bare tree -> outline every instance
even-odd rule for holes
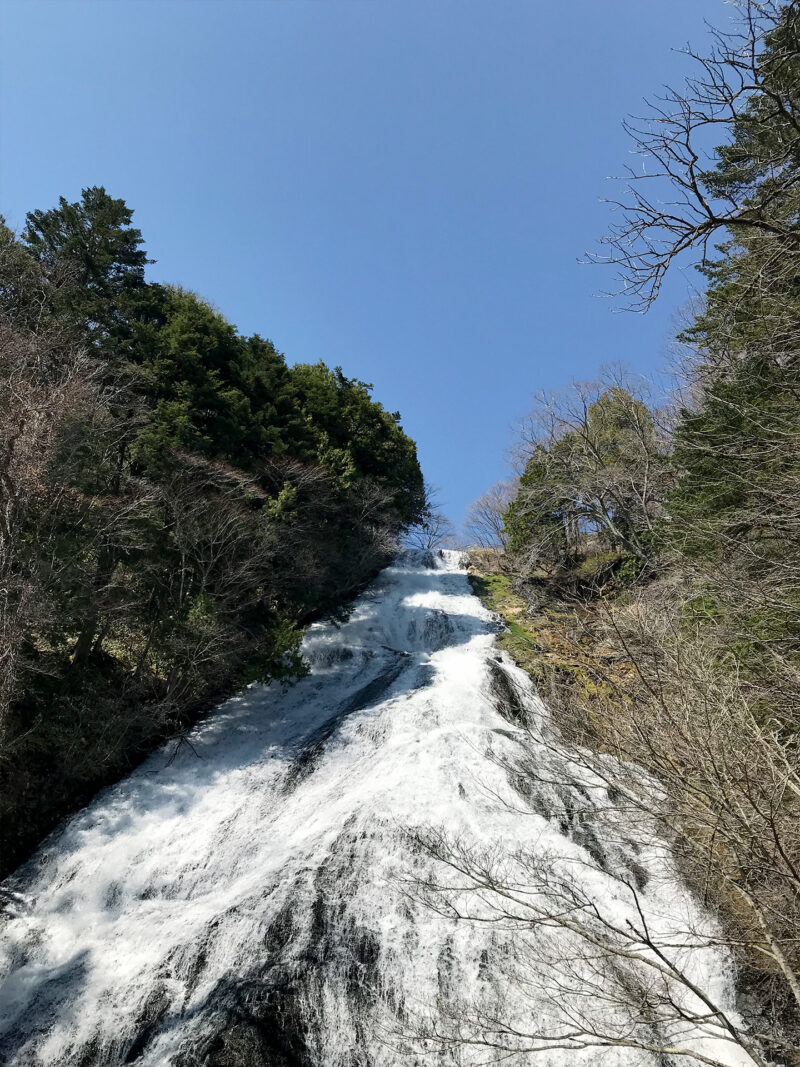
[[[513,478],[495,484],[471,504],[468,510],[464,525],[468,541],[473,547],[502,551],[506,549],[508,541],[508,535],[503,522],[503,516],[518,493],[518,478]]]
[[[418,887],[415,896],[450,921],[495,931],[490,979],[476,997],[454,990],[428,1014],[420,1014],[411,1025],[411,1045],[462,1049],[470,1063],[503,1062],[523,1064],[540,1055],[546,1063],[553,1050],[624,1049],[653,1054],[659,1062],[685,1062],[720,1067],[736,1064],[769,1067],[775,1054],[792,1055],[793,1045],[768,1034],[750,1034],[717,984],[698,972],[697,959],[720,950],[715,927],[687,911],[683,922],[661,922],[630,869],[612,870],[595,862],[522,849],[509,857],[433,830],[417,840],[437,866],[437,873]],[[615,887],[606,899],[597,896],[598,877]]]
[[[457,535],[454,525],[439,508],[440,490],[426,481],[424,488],[424,502],[421,520],[407,531],[405,542],[406,546],[413,549],[430,550],[446,546],[457,547]]]
[[[434,827],[412,836],[419,849],[433,861],[433,870],[412,880],[411,896],[450,920],[495,933],[485,982],[463,994],[456,988],[431,1011],[413,1020],[411,1046],[463,1049],[466,1063],[483,1062],[479,1050],[514,1064],[554,1049],[627,1048],[716,1067],[799,1063],[790,1007],[781,1002],[776,984],[762,1011],[737,1012],[731,990],[713,979],[714,967],[742,965],[748,953],[760,955],[797,996],[792,912],[796,907],[797,817],[784,807],[785,794],[797,788],[796,769],[769,746],[768,733],[739,707],[734,683],[719,688],[719,667],[692,654],[682,666],[686,689],[644,707],[630,699],[627,716],[592,706],[592,722],[575,703],[558,709],[557,721],[577,739],[570,743],[532,701],[532,688],[507,676],[494,697],[515,726],[514,747],[493,748],[490,754],[514,792],[484,785],[486,801],[520,819],[531,818],[530,846],[498,839],[490,846]],[[723,882],[741,905],[717,918],[709,906],[719,904]],[[554,845],[548,823],[573,844]],[[709,715],[695,715],[696,704],[705,699]]]
[[[624,124],[642,165],[628,170],[626,196],[610,202],[622,218],[604,240],[611,254],[591,258],[617,265],[630,307],[644,311],[658,295],[666,272],[681,254],[693,251],[704,261],[714,243],[732,234],[735,239],[766,237],[776,242],[782,256],[796,256],[800,249],[794,207],[799,180],[795,162],[800,151],[800,99],[795,72],[798,38],[796,0],[743,0],[731,31],[712,30],[714,46],[707,56],[688,47],[683,51],[696,65],[699,72],[679,89],[667,89],[665,95],[651,103],[647,115]],[[758,165],[755,177],[742,167],[735,181],[721,181],[717,164],[726,156],[715,150],[715,143],[738,121],[749,125],[748,137],[758,141]],[[774,31],[780,27],[786,32],[779,38]]]
[[[419,524],[410,530],[407,536],[406,543],[408,547],[426,550],[431,550],[443,547],[456,547],[456,530],[451,521],[441,512],[432,512]]]
[[[605,628],[594,628],[590,639],[603,653],[595,662],[592,686],[555,686],[549,697],[560,732],[530,716],[524,726],[534,758],[502,762],[524,802],[541,811],[541,795],[558,782],[579,781],[580,790],[565,826],[590,845],[588,866],[619,879],[637,916],[642,895],[632,852],[614,852],[620,830],[643,854],[656,844],[664,859],[720,919],[711,936],[687,925],[664,940],[647,925],[645,910],[624,927],[660,958],[678,944],[717,945],[752,982],[761,1006],[737,1020],[728,1018],[736,1033],[729,1035],[757,1062],[795,1063],[800,1031],[800,955],[797,931],[800,926],[800,779],[797,767],[796,671],[778,659],[774,671],[760,674],[732,669],[730,645],[752,639],[736,616],[711,615],[711,627],[692,581],[671,578],[646,586],[628,604],[605,608]],[[553,904],[553,878],[534,855],[521,875],[514,873],[515,856],[496,850],[489,863],[472,867],[484,890],[499,882],[497,906],[520,895],[550,908],[536,921],[582,933],[587,915],[594,923],[596,901],[581,900],[583,881],[561,882]],[[648,1010],[637,1022],[673,1019],[676,999],[649,982],[639,1004]],[[581,1039],[612,1044],[620,1034],[580,1016]],[[612,1002],[616,971],[612,966],[593,993],[585,981],[582,987],[595,1004]],[[567,988],[549,972],[534,979],[547,990]],[[724,1007],[707,1005],[711,1030],[718,1028]],[[453,844],[434,839],[437,854],[449,863]],[[611,672],[620,652],[633,668],[632,673]],[[694,1026],[700,1018],[684,1006],[680,1017]],[[613,939],[604,945],[613,958],[620,946]],[[675,980],[684,987],[686,975],[674,973]],[[509,1030],[510,1018],[496,1018]]]
[[[787,666],[778,655],[774,671],[759,675],[733,670],[724,650],[734,640],[746,641],[750,637],[733,614],[714,628],[707,626],[693,586],[681,587],[673,582],[642,592],[628,610],[609,615],[609,630],[636,666],[627,697],[593,718],[596,737],[626,760],[635,760],[660,780],[666,803],[655,808],[698,887],[728,913],[728,936],[733,950],[769,961],[769,969],[782,977],[798,1011],[800,1007],[800,955],[796,933],[800,925],[800,788],[795,737],[799,724],[794,700],[781,698]],[[652,801],[641,795],[638,802],[653,809]],[[794,691],[796,672],[790,668]],[[763,714],[770,707],[775,717]]]
[[[648,383],[617,368],[608,368],[597,382],[575,383],[566,390],[540,393],[532,413],[523,424],[518,450],[524,466],[519,489],[506,518],[507,529],[524,529],[525,552],[530,556],[529,570],[541,561],[571,559],[580,549],[586,533],[599,532],[609,545],[617,546],[643,560],[648,556],[647,538],[660,511],[660,500],[671,477],[667,459],[671,443],[658,410],[654,407]]]
[[[36,619],[48,613],[48,597],[53,585],[52,567],[58,563],[47,550],[57,517],[74,508],[75,501],[50,478],[54,460],[67,461],[68,454],[79,448],[83,415],[98,402],[99,392],[96,369],[83,351],[71,345],[60,330],[50,329],[34,332],[18,329],[7,321],[0,323],[0,732],[9,706],[17,692],[21,672],[20,643]]]

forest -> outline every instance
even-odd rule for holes
[[[323,363],[291,363],[265,336],[247,336],[197,293],[150,279],[148,254],[129,205],[97,185],[0,233],[0,859],[5,1006],[0,1011],[0,1058],[14,1064],[298,1065],[502,1064],[800,1067],[800,0],[736,0],[730,18],[682,57],[693,73],[625,124],[633,162],[610,205],[612,223],[589,270],[616,280],[616,307],[643,314],[682,271],[695,283],[670,339],[670,368],[648,378],[598,354],[596,379],[538,393],[513,442],[513,476],[477,498],[459,535],[421,472],[415,443],[367,384]],[[495,353],[469,385],[489,391],[506,366]],[[537,387],[528,367],[519,394]]]
[[[219,312],[190,291],[146,280],[147,254],[128,205],[93,186],[76,202],[31,212],[21,233],[0,227],[0,766],[2,774],[2,868],[9,871],[57,821],[137,763],[159,741],[184,742],[187,727],[204,708],[249,682],[297,677],[306,669],[298,649],[304,623],[320,614],[345,610],[347,601],[388,561],[402,532],[419,519],[426,503],[416,449],[393,413],[372,398],[371,387],[321,363],[289,365],[269,339],[242,335]]]
[[[617,205],[622,220],[608,238],[604,259],[617,266],[626,305],[642,311],[655,299],[665,275],[688,249],[698,254],[702,289],[687,310],[675,348],[673,387],[666,392],[634,374],[607,366],[596,380],[540,396],[518,439],[519,479],[496,487],[473,505],[469,523],[475,586],[511,623],[501,641],[536,678],[567,736],[582,743],[596,768],[609,752],[648,771],[660,788],[633,784],[625,803],[656,813],[678,861],[698,894],[722,915],[725,943],[736,961],[741,985],[761,998],[772,1021],[749,1021],[774,1055],[795,1063],[800,1005],[800,775],[798,771],[800,635],[800,22],[796,4],[749,4],[736,34],[714,33],[709,51],[694,54],[696,75],[629,128],[635,152],[646,159]],[[696,143],[724,136],[711,165],[704,164]]]

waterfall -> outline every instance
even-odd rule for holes
[[[332,1067],[501,1063],[654,1067],[693,1061],[657,1050],[666,1043],[733,1067],[753,1061],[726,1037],[724,1018],[735,1019],[733,966],[715,940],[716,924],[682,882],[664,845],[643,831],[642,817],[616,801],[615,762],[606,756],[600,774],[562,744],[528,677],[494,646],[498,622],[473,595],[458,553],[402,554],[358,600],[346,623],[313,623],[302,646],[312,672],[293,686],[251,686],[203,720],[179,749],[165,747],[72,819],[4,886],[5,913],[0,928],[0,1063],[29,1067],[302,1065]],[[614,942],[643,921],[696,992],[679,982],[672,993],[685,1018],[654,1012],[642,1019],[644,991],[672,982],[647,945]],[[501,897],[475,883],[475,869],[493,874],[508,891]],[[597,1044],[609,1032],[636,1041]],[[588,1023],[595,1028],[595,1044],[578,1033]],[[559,914],[565,891],[577,904]]]

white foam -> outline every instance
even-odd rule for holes
[[[520,969],[545,981],[554,951],[580,955],[580,938],[568,933],[458,922],[430,910],[408,875],[437,876],[438,865],[411,847],[405,831],[437,825],[475,849],[499,847],[513,877],[530,878],[532,859],[549,871],[570,869],[604,917],[622,926],[634,915],[632,896],[613,874],[599,869],[582,834],[586,827],[609,853],[635,829],[608,807],[605,787],[584,768],[534,741],[500,716],[490,690],[496,622],[471,593],[458,555],[405,554],[359,600],[346,624],[316,623],[303,641],[313,672],[291,689],[252,687],[225,704],[192,732],[192,750],[158,752],[129,778],[101,795],[43,847],[33,866],[11,883],[22,896],[0,939],[0,1044],[10,1065],[121,1064],[138,1036],[137,1063],[147,1067],[169,1065],[221,1026],[231,1003],[259,1008],[261,990],[305,989],[296,1000],[312,1061],[332,1067],[364,1062],[377,1065],[493,1062],[486,1049],[445,1051],[417,1046],[412,1061],[402,1056],[403,1029],[458,1004],[492,1006],[517,1025],[564,1027],[558,1011],[570,1008],[569,992],[558,1005],[538,984],[519,984]],[[674,951],[697,983],[728,1013],[733,1009],[732,969],[724,952],[698,944],[715,927],[676,875],[663,847],[644,841],[636,860],[647,879],[639,898],[654,935],[688,946]],[[647,1051],[605,1047],[514,1060],[561,1067],[657,1064]],[[677,1028],[662,1027],[679,1048],[695,1048],[731,1067],[752,1062],[714,1026]],[[506,764],[535,760],[548,771],[533,803],[516,792]],[[502,662],[533,719],[548,731],[547,715],[524,674]],[[571,797],[582,798],[581,834],[564,822]],[[597,960],[578,965],[578,976],[595,981]],[[489,917],[493,901],[483,897],[476,914]]]

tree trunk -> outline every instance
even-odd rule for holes
[[[95,577],[92,586],[92,600],[88,614],[82,626],[72,654],[72,668],[84,667],[89,658],[92,650],[100,616],[100,596],[107,587],[112,577],[118,562],[115,551],[105,548],[100,551]]]

